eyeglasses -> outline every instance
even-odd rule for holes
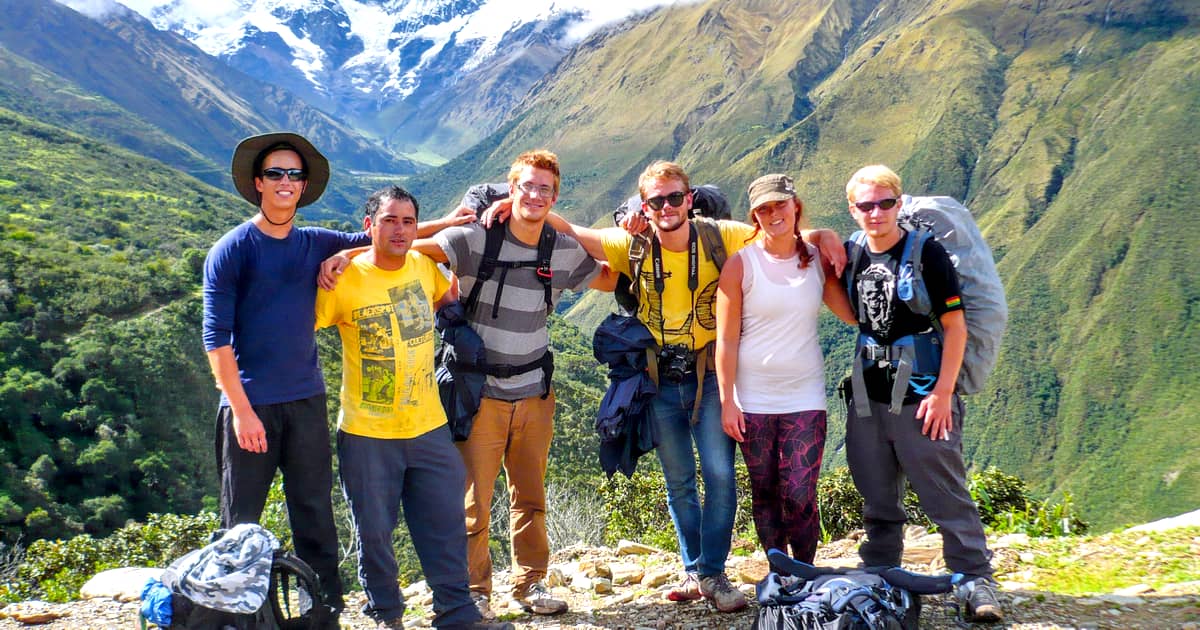
[[[678,207],[683,204],[687,193],[683,192],[674,192],[664,196],[658,196],[645,199],[645,203],[656,212],[662,210],[664,204],[668,204],[673,207]]]
[[[528,195],[536,195],[542,198],[551,198],[555,192],[551,186],[541,185],[537,185],[531,182],[526,182],[518,184],[517,188],[525,194]]]
[[[890,210],[896,206],[899,200],[895,198],[888,198],[876,201],[871,201],[857,202],[853,204],[860,212],[869,213],[876,207],[884,211]]]
[[[270,181],[278,181],[287,176],[290,181],[303,181],[307,179],[307,173],[302,169],[291,168],[287,169],[275,167],[263,169],[261,176]]]

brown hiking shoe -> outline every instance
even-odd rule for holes
[[[497,616],[495,612],[491,610],[489,597],[485,594],[480,592],[472,592],[471,597],[476,608],[485,622],[494,620]]]
[[[733,612],[743,609],[748,605],[744,595],[731,584],[724,573],[718,574],[701,578],[699,585],[700,593],[713,604],[716,609],[721,612]]]
[[[669,590],[666,597],[669,601],[678,602],[682,602],[698,600],[703,597],[700,591],[700,582],[697,574],[688,572],[681,583]]]
[[[996,584],[988,578],[981,577],[970,580],[956,588],[956,596],[965,621],[976,623],[996,623],[1003,620],[1003,612],[996,593]]]
[[[568,606],[565,601],[553,597],[548,589],[540,582],[535,582],[525,587],[516,589],[513,594],[513,599],[527,612],[539,615],[553,615],[567,612]]]

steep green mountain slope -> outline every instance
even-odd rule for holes
[[[215,480],[208,431],[216,398],[198,337],[200,306],[196,288],[205,251],[219,234],[245,217],[246,204],[195,179],[134,154],[0,109],[0,220],[0,467],[0,528],[9,542],[18,531],[28,540],[85,531],[101,533],[150,511],[194,512]]]
[[[434,202],[449,204],[469,183],[500,178],[517,151],[543,145],[561,154],[564,166],[563,212],[586,224],[601,218],[633,189],[635,176],[652,158],[675,158],[689,168],[695,182],[720,183],[744,217],[744,185],[759,173],[792,172],[814,223],[849,230],[842,186],[851,171],[868,162],[886,162],[902,174],[909,192],[949,194],[967,200],[993,246],[1010,296],[1011,324],[990,389],[971,399],[967,451],[972,461],[1015,471],[1044,491],[1072,492],[1099,526],[1143,520],[1193,508],[1200,499],[1198,362],[1189,351],[1198,337],[1196,305],[1200,297],[1189,256],[1200,249],[1200,239],[1185,227],[1184,204],[1200,190],[1196,136],[1200,106],[1200,7],[1193,2],[1090,1],[1014,3],[997,0],[895,1],[815,0],[791,3],[746,0],[675,6],[593,37],[575,50],[503,128],[464,156],[411,182]],[[845,344],[830,343],[832,374],[846,368]],[[587,309],[585,297],[571,316],[595,322]],[[831,430],[830,458],[836,460],[841,432]],[[825,329],[828,342],[845,329]]]
[[[118,6],[98,22],[52,0],[0,0],[0,46],[8,49],[5,58],[20,57],[29,63],[3,62],[0,99],[27,101],[18,111],[49,109],[49,121],[63,108],[79,104],[80,110],[67,113],[75,131],[90,132],[87,117],[112,116],[113,104],[141,120],[118,134],[100,135],[130,149],[167,160],[167,164],[190,172],[195,163],[195,155],[173,156],[179,143],[217,166],[200,168],[196,173],[211,184],[230,190],[226,168],[232,149],[240,139],[253,134],[283,129],[299,131],[311,139],[332,160],[334,172],[330,193],[308,212],[328,216],[343,216],[360,202],[367,187],[350,174],[353,170],[397,174],[414,172],[413,164],[382,149],[344,123],[304,103],[284,89],[258,82],[224,65],[180,37],[159,31],[136,13]],[[65,98],[57,84],[80,97],[100,97],[93,104]],[[160,133],[175,139],[164,145]],[[58,81],[47,80],[46,75],[57,75]],[[146,125],[157,128],[158,132],[145,130]]]

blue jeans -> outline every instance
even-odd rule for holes
[[[734,470],[735,442],[725,434],[722,427],[718,387],[714,371],[705,375],[698,422],[693,426],[691,419],[697,388],[696,376],[689,372],[682,383],[673,384],[660,379],[658,395],[652,401],[652,413],[659,437],[657,452],[665,477],[669,512],[675,526],[685,571],[705,576],[723,573],[730,546],[736,508],[736,480]],[[705,489],[704,504],[701,508],[696,479],[696,452]]]
[[[434,627],[442,627],[469,624],[481,618],[471,599],[468,584],[465,521],[461,489],[465,486],[465,472],[461,458],[453,443],[448,426],[443,426],[411,439],[379,439],[337,432],[337,444],[342,488],[350,506],[358,541],[359,579],[368,598],[363,613],[378,622],[401,617],[405,604],[397,582],[398,569],[392,544],[401,504],[411,538],[427,582],[433,592]]]

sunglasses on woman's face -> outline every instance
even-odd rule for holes
[[[664,204],[668,204],[673,207],[678,207],[682,205],[686,197],[687,193],[683,192],[674,192],[667,195],[652,197],[645,200],[646,205],[656,212],[662,210]]]
[[[263,169],[261,174],[263,178],[272,181],[280,181],[286,176],[291,181],[304,181],[307,177],[307,173],[302,169],[291,168],[287,169],[275,167]]]

